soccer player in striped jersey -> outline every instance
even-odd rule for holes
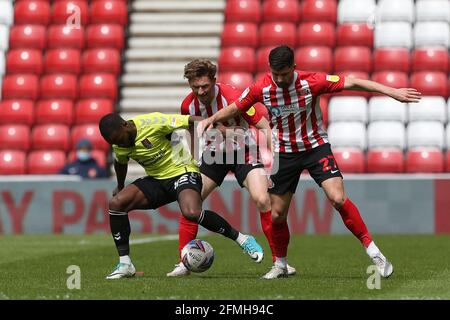
[[[197,128],[199,135],[217,121],[225,121],[247,110],[257,102],[262,102],[268,109],[274,142],[274,155],[279,169],[271,175],[272,184],[270,190],[273,222],[272,227],[273,240],[276,253],[276,260],[273,267],[263,278],[270,279],[287,276],[286,256],[290,236],[287,221],[287,216],[292,197],[296,190],[301,172],[306,168],[315,181],[324,191],[331,204],[340,214],[345,225],[359,240],[383,277],[389,277],[393,271],[393,267],[375,244],[355,204],[349,199],[344,190],[343,180],[339,167],[335,160],[325,131],[322,126],[322,115],[319,104],[319,95],[338,92],[344,90],[357,90],[380,93],[405,103],[419,102],[421,95],[416,89],[410,88],[395,89],[373,81],[314,72],[307,72],[296,70],[293,49],[283,45],[272,49],[269,55],[269,64],[271,72],[245,90],[235,102],[201,122]]]

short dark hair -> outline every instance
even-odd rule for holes
[[[211,62],[211,61],[204,59],[196,59],[186,64],[184,70],[184,77],[190,81],[196,78],[204,76],[208,76],[212,81],[215,78],[217,69],[216,65]]]
[[[111,113],[102,117],[99,122],[99,129],[102,136],[105,140],[109,142],[111,140],[109,140],[112,134],[113,133],[118,130],[122,127],[125,121],[119,114],[115,113]]]
[[[277,47],[276,47],[270,51],[269,57],[269,61],[270,67],[274,69],[275,70],[280,70],[286,67],[291,67],[294,63],[294,54],[293,49],[286,45],[282,45]]]

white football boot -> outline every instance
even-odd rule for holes
[[[287,274],[290,276],[292,276],[296,274],[296,269],[288,264],[287,265]]]
[[[124,263],[119,263],[112,272],[112,273],[107,276],[106,279],[112,279],[129,278],[134,276],[136,272],[136,270],[133,264],[131,262],[130,264]]]
[[[270,270],[270,271],[265,274],[262,278],[265,279],[272,279],[283,278],[288,276],[288,271],[286,267],[286,269],[278,266],[277,265],[273,265]]]
[[[179,264],[175,264],[175,268],[170,272],[165,275],[168,277],[177,277],[186,276],[190,275],[190,271],[186,268],[182,262],[177,263]]]
[[[377,269],[379,273],[382,277],[387,278],[393,273],[393,266],[380,251],[379,253],[372,257],[371,258]]]

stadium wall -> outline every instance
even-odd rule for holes
[[[107,211],[108,200],[115,185],[111,180],[98,180],[94,181],[0,181],[0,234],[76,234],[109,233],[109,223]],[[450,178],[428,178],[402,179],[362,178],[346,179],[346,192],[358,206],[365,221],[372,233],[385,234],[450,234]],[[325,234],[344,234],[348,233],[339,216],[329,204],[320,188],[310,179],[302,180],[294,199],[289,216],[291,233]],[[245,232],[261,233],[259,215],[247,192],[243,192],[234,181],[225,181],[221,188],[207,199],[204,206],[222,214],[236,227]],[[179,209],[176,202],[154,211],[133,211],[130,216],[133,232],[166,234],[178,232]]]

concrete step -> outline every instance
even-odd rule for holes
[[[139,1],[134,1],[132,5],[133,11],[142,12],[184,12],[188,11],[201,12],[223,12],[225,7],[225,0],[195,0],[185,1],[175,0],[159,1],[137,0]]]
[[[154,72],[163,73],[177,73],[183,75],[184,66],[187,64],[183,62],[136,62],[131,61],[126,63],[124,67],[125,73],[156,73]]]
[[[184,96],[181,96],[177,99],[174,98],[170,99],[154,99],[150,100],[148,99],[130,98],[122,99],[120,103],[121,109],[123,112],[132,113],[144,113],[153,112],[176,113],[180,113],[180,109],[182,100],[183,100]]]
[[[187,48],[179,49],[181,48],[172,49],[174,48],[161,49],[157,49],[128,49],[125,54],[128,62],[129,61],[186,61],[186,60],[190,61],[196,58],[201,58],[213,60],[217,60],[219,54],[220,48]]]
[[[164,100],[168,98],[183,98],[190,92],[190,88],[186,85],[182,87],[122,87],[121,94],[123,99],[140,99],[148,101],[153,100]]]
[[[128,44],[130,48],[152,48],[150,49],[159,48],[200,48],[198,47],[207,48],[216,48],[220,47],[220,42],[221,42],[219,37],[154,37],[148,38],[134,37],[130,37]]]
[[[171,23],[196,23],[200,22],[205,23],[214,23],[223,24],[224,18],[223,13],[194,13],[196,14],[188,13],[149,13],[137,12],[131,14],[130,19],[130,23],[162,23],[166,24]]]
[[[147,74],[124,74],[122,77],[122,84],[128,86],[165,86],[178,85],[176,86],[186,85],[186,80],[183,78],[182,73],[178,72],[179,73],[161,73],[157,74],[151,73]]]
[[[224,26],[220,23],[187,23],[173,24],[151,23],[131,23],[129,30],[131,36],[141,37],[174,36],[219,36],[222,32]]]

